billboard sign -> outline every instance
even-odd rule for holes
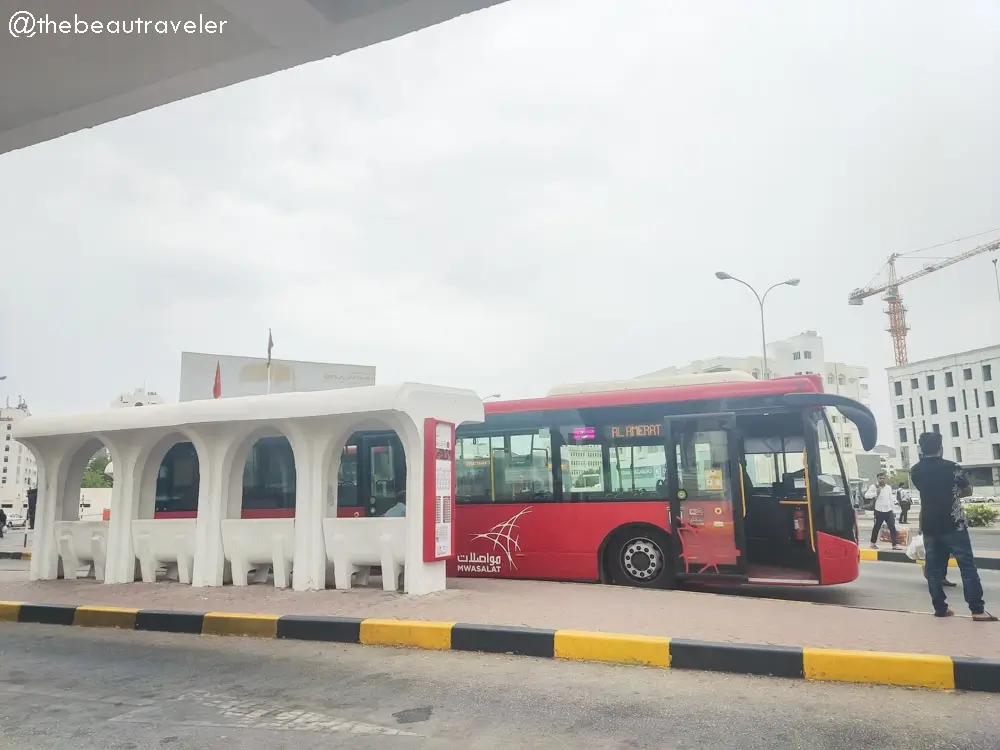
[[[218,373],[220,398],[268,394],[268,371],[266,358],[245,357],[188,352],[182,352],[179,402],[213,398]],[[270,369],[270,393],[281,393],[326,390],[375,385],[375,367],[349,364],[321,363],[272,359]]]

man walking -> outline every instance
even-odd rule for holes
[[[876,484],[872,485],[865,494],[865,500],[874,500],[874,524],[871,535],[871,549],[878,549],[878,535],[884,523],[888,526],[893,550],[901,549],[897,542],[897,535],[893,510],[894,492],[887,483],[887,476],[885,472],[880,472],[876,478]]]
[[[911,499],[908,491],[901,485],[896,492],[896,499],[900,509],[900,524],[906,524],[908,520],[908,515],[911,505]]]
[[[942,438],[938,432],[922,433],[918,441],[922,458],[911,468],[911,481],[920,493],[921,501],[920,528],[925,546],[925,569],[935,617],[949,617],[955,613],[947,606],[944,583],[949,557],[954,555],[962,577],[964,595],[975,622],[997,622],[997,617],[986,611],[982,585],[976,566],[961,499],[973,493],[968,479],[959,465],[943,458]]]

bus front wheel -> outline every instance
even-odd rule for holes
[[[617,532],[608,542],[606,556],[606,565],[612,584],[644,588],[674,588],[676,581],[675,571],[668,538],[663,532],[653,527],[631,527]]]

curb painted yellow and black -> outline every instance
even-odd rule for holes
[[[0,551],[0,559],[21,560],[32,560],[32,551],[17,551],[13,552],[9,551]]]
[[[896,562],[914,563],[917,561],[911,560],[903,551],[888,551],[869,549],[860,549],[860,560],[865,561]],[[973,559],[978,569],[987,570],[1000,570],[1000,557],[977,557]],[[949,558],[949,567],[958,567],[954,558]]]
[[[445,622],[367,619],[328,616],[268,615],[210,612],[195,612],[0,602],[0,621],[202,635],[231,636],[488,653],[815,680],[1000,693],[1000,661],[973,658],[744,644],[715,643],[676,638]]]

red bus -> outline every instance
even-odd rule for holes
[[[859,569],[858,529],[843,466],[826,411],[830,406],[856,425],[864,448],[870,451],[878,436],[874,416],[864,404],[823,392],[821,376],[813,375],[762,381],[730,374],[730,380],[658,387],[589,391],[585,388],[540,399],[486,403],[486,423],[462,426],[457,432],[457,560],[449,564],[451,575],[602,582],[665,589],[682,580],[779,585],[827,585],[854,581]]]
[[[449,562],[449,575],[458,576],[603,582],[649,588],[670,588],[680,581],[782,585],[826,585],[853,582],[859,571],[858,528],[847,479],[827,413],[854,423],[865,451],[875,446],[877,431],[874,416],[865,405],[824,391],[821,377],[815,374],[759,382],[743,372],[676,379],[672,384],[643,387],[643,381],[573,387],[544,398],[486,403],[486,422],[459,426],[456,437],[457,560]],[[405,487],[405,456],[395,433],[356,433],[339,459],[337,505],[340,516],[381,515],[396,503],[397,493]],[[294,458],[285,438],[265,438],[256,444],[244,470],[243,517],[294,516]],[[194,449],[181,443],[164,459],[157,494],[157,516],[192,515],[197,501],[197,470],[180,472],[181,459]],[[191,476],[180,491],[179,475]]]

